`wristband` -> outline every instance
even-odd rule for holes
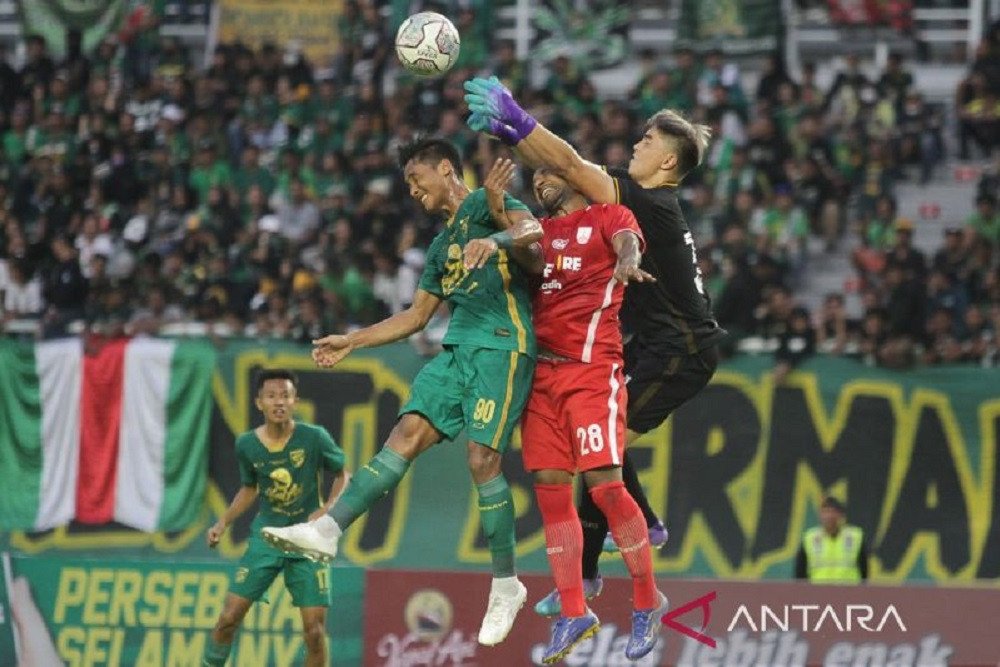
[[[504,230],[504,231],[497,232],[489,236],[489,238],[495,241],[499,247],[509,251],[513,246],[513,239],[508,231]]]

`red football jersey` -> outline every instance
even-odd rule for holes
[[[635,217],[629,209],[620,205],[597,204],[564,216],[542,219],[544,234],[542,241],[546,265],[541,284],[533,302],[533,320],[538,346],[568,358],[588,363],[593,361],[621,359],[622,341],[618,316],[625,288],[613,278],[613,273],[617,258],[611,239],[620,232],[631,231],[639,237],[641,247],[644,241]]]

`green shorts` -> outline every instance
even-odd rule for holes
[[[454,440],[464,428],[469,439],[503,453],[508,446],[513,430],[519,421],[531,389],[535,363],[533,358],[515,351],[499,350],[469,346],[449,346],[423,367],[412,383],[410,400],[400,409],[400,415],[413,412],[421,414],[448,439]]]
[[[239,563],[230,582],[230,592],[253,601],[259,600],[269,588],[279,573],[283,573],[285,586],[292,598],[294,607],[330,607],[330,569],[328,565],[313,562],[303,557],[287,556],[271,547],[255,536],[250,538],[247,550]]]

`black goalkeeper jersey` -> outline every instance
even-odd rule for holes
[[[669,186],[647,189],[638,185],[624,169],[609,168],[608,173],[613,178],[617,202],[632,210],[646,239],[646,249],[640,267],[656,278],[656,283],[631,282],[626,290],[621,316],[625,333],[635,336],[640,344],[661,350],[666,354],[693,354],[718,342],[726,334],[712,317],[710,299],[705,290],[699,268],[693,236],[683,217],[674,188]]]

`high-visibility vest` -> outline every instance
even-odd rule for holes
[[[861,581],[861,573],[858,567],[858,557],[862,544],[863,532],[860,527],[846,525],[841,527],[836,537],[832,537],[821,527],[812,528],[806,531],[802,542],[807,558],[809,580],[814,583],[857,583]]]

